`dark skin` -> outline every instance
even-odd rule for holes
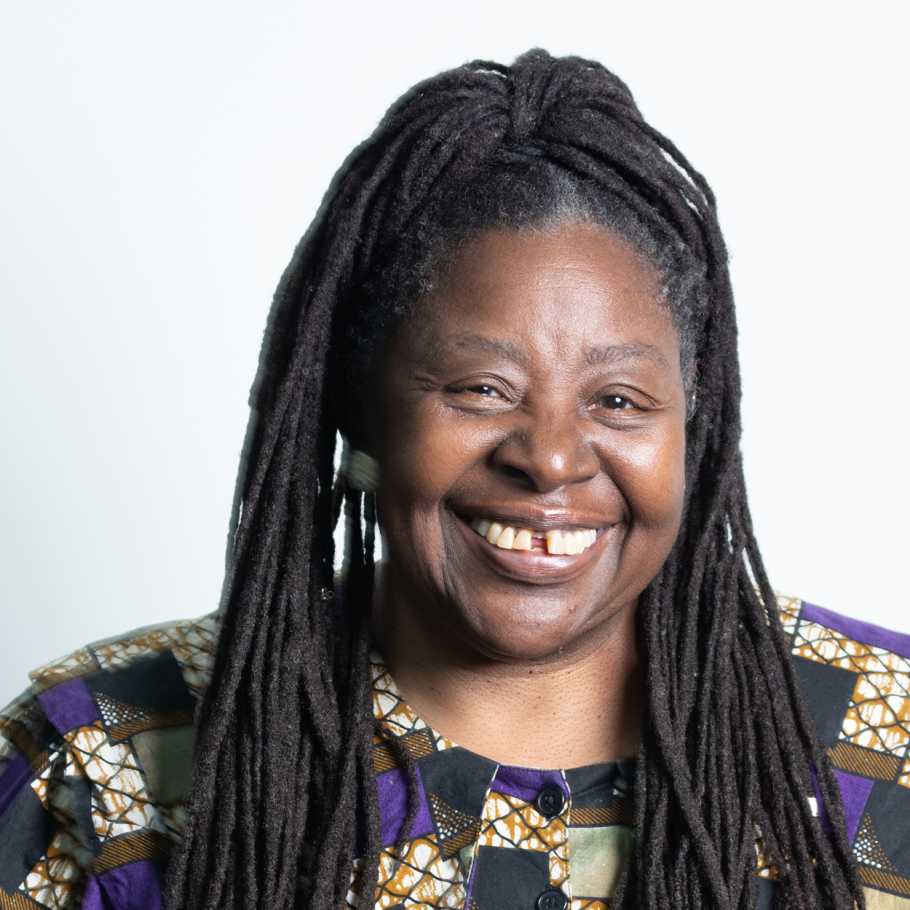
[[[364,420],[365,446],[380,463],[379,517],[388,559],[374,613],[374,630],[381,652],[407,701],[430,726],[466,748],[506,764],[546,768],[576,767],[636,754],[643,700],[643,682],[634,621],[640,595],[665,560],[679,529],[683,504],[686,406],[677,333],[660,295],[659,276],[621,241],[595,226],[570,224],[549,231],[491,232],[461,247],[428,296],[390,341],[372,421]],[[531,530],[534,550],[502,550],[471,529],[474,518]],[[581,554],[555,555],[547,552],[544,536],[555,529],[597,531],[595,540]]]

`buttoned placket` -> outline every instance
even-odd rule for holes
[[[565,910],[571,898],[566,820],[572,803],[569,789],[561,770],[537,770],[499,765],[483,804],[480,831],[475,845],[474,860],[466,896],[466,906],[486,907],[495,901],[501,904],[503,881],[521,877],[519,889],[529,910]],[[513,887],[511,897],[518,899]]]
[[[404,700],[380,657],[372,655],[374,716],[416,760],[419,803],[400,861],[394,857],[394,846],[411,804],[406,770],[401,765],[385,734],[376,734],[374,760],[379,798],[382,846],[376,906],[380,910],[409,910],[413,907],[477,910],[605,910],[626,859],[631,820],[631,803],[613,786],[621,781],[620,764],[628,774],[634,763],[607,763],[569,771],[531,769],[499,764],[456,745],[426,726]],[[355,859],[347,905],[365,910],[359,893],[362,859]],[[579,896],[574,898],[570,864],[578,865],[577,872]],[[577,788],[579,808],[574,807]]]

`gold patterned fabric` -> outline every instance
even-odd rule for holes
[[[134,633],[91,646],[33,672],[31,689],[0,714],[0,909],[86,907],[90,910],[158,910],[167,858],[183,827],[183,800],[192,760],[194,709],[209,677],[215,622],[212,616]],[[401,696],[378,655],[372,659],[374,713],[390,733],[400,737],[417,763],[419,806],[400,863],[392,853],[408,811],[408,780],[387,740],[377,735],[374,758],[384,846],[375,905],[380,908],[447,907],[474,910],[607,910],[631,849],[633,760],[562,771],[508,767],[467,751],[425,725]],[[910,639],[789,598],[779,599],[781,620],[792,641],[794,660],[838,776],[850,836],[870,910],[910,910]],[[755,832],[761,908],[770,907],[776,871],[763,850],[761,831]],[[347,907],[360,907],[360,860],[354,857]],[[306,906],[306,869],[301,874],[301,904]]]

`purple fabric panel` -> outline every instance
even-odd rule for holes
[[[544,787],[551,786],[559,787],[567,798],[570,796],[561,772],[557,770],[535,770],[513,766],[500,765],[490,789],[505,795],[510,795],[528,802],[533,802]]]
[[[809,603],[804,603],[803,618],[809,621],[818,623],[841,633],[859,642],[891,651],[901,656],[910,658],[910,635],[894,632],[875,625],[846,617]]]
[[[377,782],[380,810],[381,831],[383,844],[393,843],[396,839],[408,813],[409,803],[408,780],[406,769],[396,769],[378,776]],[[419,802],[418,809],[409,837],[425,835],[433,831],[433,824],[419,770],[417,769],[419,788]]]
[[[28,763],[21,754],[16,753],[15,757],[7,764],[6,769],[0,777],[0,816],[27,782],[31,779],[31,770]]]
[[[834,771],[841,791],[846,820],[846,825],[849,841],[852,843],[857,828],[861,819],[864,808],[873,787],[874,781],[864,778],[855,776],[836,769]]]
[[[78,727],[92,723],[99,718],[96,706],[82,679],[76,678],[59,684],[40,694],[38,698],[48,718],[60,733],[66,733]]]
[[[90,910],[109,910],[160,910],[162,902],[162,893],[157,874],[153,863],[149,861],[142,861],[117,868],[99,877],[100,890],[104,892],[101,902]]]
[[[91,876],[88,880],[81,905],[82,910],[115,910],[95,877]]]

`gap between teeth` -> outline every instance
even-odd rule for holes
[[[492,544],[503,549],[532,550],[533,533],[530,529],[521,529],[511,526],[504,526],[499,523],[475,518],[471,522],[471,527]],[[546,550],[552,555],[576,555],[581,553],[596,541],[597,530],[585,529],[585,530],[568,531],[553,530],[546,535]]]

